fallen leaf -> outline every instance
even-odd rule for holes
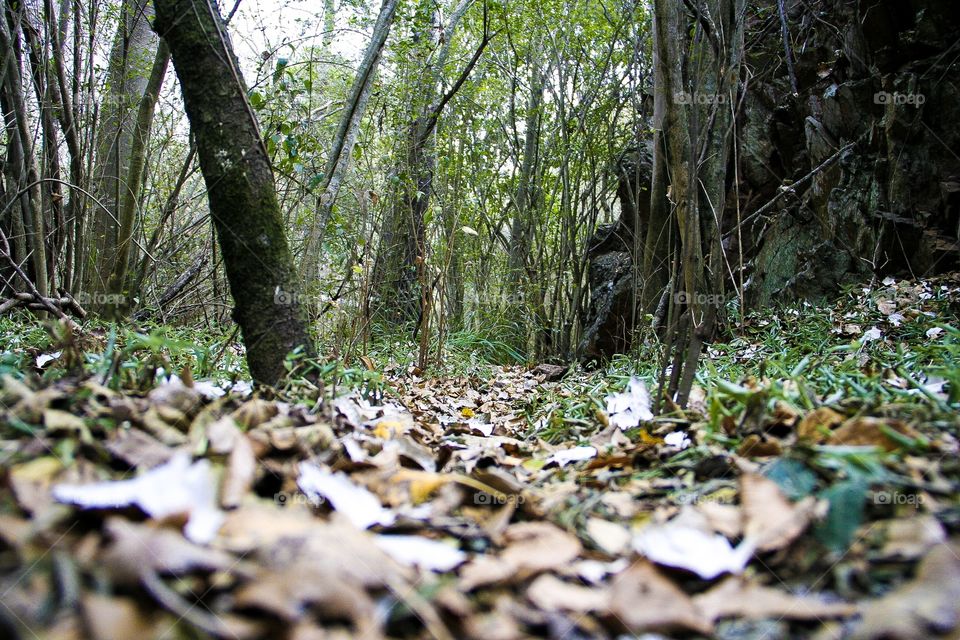
[[[440,572],[450,571],[466,561],[467,557],[465,553],[446,543],[417,536],[395,535],[380,535],[375,538],[376,544],[396,561],[407,566],[415,566],[422,569]]]
[[[352,524],[360,529],[366,529],[376,524],[385,525],[393,524],[396,518],[395,514],[382,506],[378,498],[367,489],[353,483],[347,475],[341,472],[331,473],[309,463],[301,463],[299,467],[300,473],[296,482],[301,490],[309,497],[326,499],[335,509],[346,517]]]
[[[908,440],[921,440],[921,435],[912,428],[900,420],[862,416],[850,419],[834,431],[827,443],[835,445],[862,446],[876,446],[888,451],[892,451],[903,448],[903,443],[889,434],[888,430],[898,433]]]
[[[707,580],[712,579],[724,573],[741,573],[752,556],[755,549],[753,540],[746,539],[735,549],[725,537],[683,522],[683,518],[679,517],[664,524],[649,524],[633,537],[633,548],[655,563],[690,571]]]
[[[935,636],[956,638],[960,628],[960,544],[953,543],[936,545],[920,562],[915,579],[890,592],[884,597],[861,604],[862,620],[851,636],[852,640],[927,640]]]
[[[631,539],[631,534],[624,526],[601,518],[592,517],[587,520],[586,529],[587,533],[600,549],[611,555],[619,555],[629,548]]]
[[[633,633],[652,631],[668,632],[682,630],[688,630],[707,635],[712,634],[713,626],[710,620],[703,615],[686,593],[665,577],[651,563],[640,561],[614,578],[610,594],[610,611]]]
[[[741,577],[729,577],[705,593],[694,596],[693,602],[706,618],[713,621],[723,618],[738,617],[756,620],[768,618],[776,618],[798,620],[821,620],[825,618],[846,617],[854,615],[857,609],[854,605],[841,602],[829,602],[811,595],[799,596],[787,593],[780,590],[760,585]]]
[[[516,568],[532,572],[537,572],[562,567],[576,558],[582,549],[579,539],[550,523],[541,521],[532,521],[513,524],[506,529],[504,536],[508,544],[507,548],[501,553],[500,558]]]
[[[909,560],[915,559],[924,555],[932,548],[946,541],[946,531],[937,518],[931,515],[921,515],[876,522],[870,525],[880,531],[884,540],[883,546],[879,553],[880,557],[887,559],[894,558]]]
[[[649,394],[644,383],[633,376],[625,392],[611,394],[606,397],[606,411],[611,425],[624,429],[635,428],[643,421],[652,419],[653,415],[650,409],[651,403]]]
[[[814,443],[820,443],[829,438],[833,430],[845,421],[845,417],[829,407],[820,407],[806,414],[797,427],[797,434],[799,439]]]
[[[542,574],[528,588],[526,592],[527,598],[537,607],[546,611],[568,611],[576,613],[586,613],[592,611],[600,611],[608,609],[610,604],[610,592],[606,589],[573,584],[564,581],[550,574]]]
[[[222,482],[220,496],[220,505],[225,508],[235,508],[240,504],[244,496],[250,489],[254,482],[257,466],[257,461],[250,440],[245,436],[241,436],[237,440],[230,453]]]
[[[746,537],[753,540],[758,550],[764,552],[784,548],[805,531],[815,515],[817,503],[815,498],[808,496],[795,504],[784,496],[776,482],[758,474],[744,473],[740,480],[740,494],[744,520],[744,532]]]
[[[167,462],[133,479],[77,485],[61,484],[53,487],[53,495],[56,500],[88,509],[95,508],[100,509],[117,508],[135,505],[151,517],[157,519],[186,514],[188,519],[184,529],[185,536],[194,542],[205,543],[213,539],[223,520],[223,514],[218,508],[216,502],[217,485],[208,460],[201,460],[191,463],[189,455],[180,453]]]
[[[136,583],[149,572],[164,574],[181,574],[196,570],[226,570],[235,565],[235,561],[229,554],[190,542],[175,530],[128,522],[120,517],[110,517],[105,524],[105,529],[113,539],[100,558],[103,565],[114,579],[126,583]]]

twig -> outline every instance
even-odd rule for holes
[[[788,193],[795,193],[796,189],[815,175],[837,160],[841,155],[856,145],[856,142],[852,142],[845,145],[832,155],[804,176],[792,183],[787,185],[781,185],[778,189],[778,193],[768,202],[760,208],[749,215],[740,222],[740,226],[747,224],[768,211],[777,203],[782,196]],[[725,240],[733,233],[733,229],[722,236]]]
[[[28,288],[33,296],[42,308],[50,312],[64,322],[65,325],[73,331],[79,330],[78,325],[49,299],[41,295],[33,283],[12,257],[8,240],[2,229],[0,229],[0,245],[2,245],[3,256],[5,257],[17,275],[21,278]]]

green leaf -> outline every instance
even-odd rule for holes
[[[864,509],[867,487],[864,483],[856,480],[839,482],[821,493],[821,497],[826,499],[829,504],[829,509],[826,519],[816,527],[815,532],[816,538],[830,550],[836,553],[843,553],[849,546],[857,529],[863,522]]]
[[[775,482],[779,486],[786,496],[793,500],[797,500],[812,494],[817,485],[817,475],[805,465],[802,461],[788,458],[780,458],[771,465],[764,471],[764,475]]]

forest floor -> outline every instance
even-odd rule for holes
[[[22,319],[0,325],[0,466],[0,636],[7,638],[503,638],[711,637],[728,639],[795,638],[960,638],[960,282],[955,276],[923,281],[886,281],[850,291],[830,306],[799,305],[742,320],[733,339],[709,346],[688,409],[669,406],[654,417],[656,351],[617,359],[603,370],[463,362],[437,375],[422,375],[399,358],[375,355],[364,372],[317,362],[329,382],[324,392],[297,378],[274,399],[261,398],[230,374],[230,346],[199,352],[164,336],[96,331],[78,340]]]

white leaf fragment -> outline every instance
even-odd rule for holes
[[[322,498],[328,501],[336,511],[342,514],[355,526],[361,529],[366,529],[376,524],[389,525],[395,521],[395,514],[382,506],[378,498],[366,488],[356,485],[342,472],[330,473],[312,464],[302,463],[299,468],[300,472],[297,482],[301,490],[310,498]]]
[[[420,536],[404,535],[377,535],[374,542],[385,552],[400,564],[438,572],[445,572],[453,569],[467,560],[467,554],[443,542],[429,539]]]
[[[592,446],[579,446],[569,449],[558,451],[553,454],[547,459],[545,464],[554,463],[561,467],[572,462],[580,461],[594,458],[598,453],[596,448]]]
[[[653,415],[650,409],[651,402],[649,394],[644,383],[635,377],[632,377],[625,392],[611,394],[606,397],[606,412],[612,425],[625,429],[636,427],[643,421],[652,419]]]
[[[41,354],[36,357],[36,364],[37,368],[43,368],[47,364],[58,359],[62,355],[62,351],[57,351],[50,354]]]
[[[753,555],[755,544],[750,540],[745,540],[735,549],[724,536],[704,531],[698,528],[678,523],[668,523],[660,525],[648,525],[633,538],[633,548],[655,563],[691,571],[707,581],[727,572],[735,574],[741,573]]]
[[[86,484],[63,484],[53,487],[53,495],[56,500],[85,508],[119,508],[133,505],[139,508],[152,518],[158,519],[186,513],[189,517],[184,529],[185,537],[198,544],[210,542],[216,535],[224,519],[224,515],[216,504],[217,483],[208,460],[201,460],[191,463],[189,455],[180,452],[167,462],[134,479]]]

